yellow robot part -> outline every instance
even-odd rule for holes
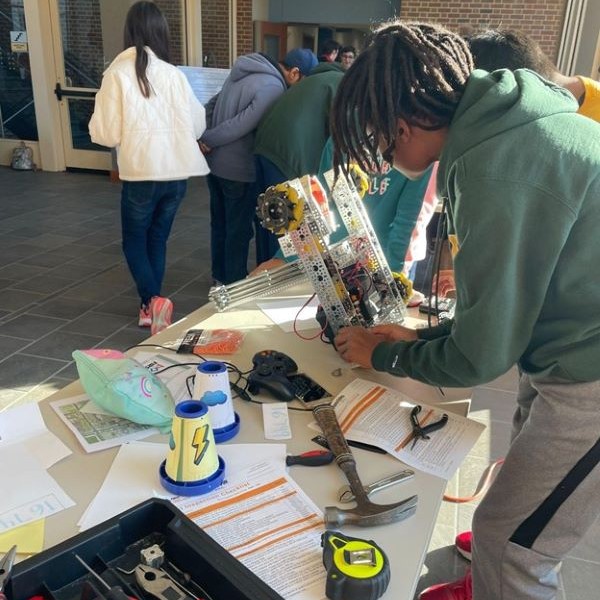
[[[350,163],[350,174],[352,182],[356,188],[361,198],[363,198],[367,192],[369,188],[369,176],[355,163]]]
[[[287,232],[296,230],[302,222],[304,215],[304,201],[293,187],[286,182],[268,188],[264,193],[259,195],[256,212],[262,226],[277,235],[282,235]]]
[[[392,272],[392,275],[400,293],[400,295],[404,303],[407,304],[413,292],[413,284],[407,276],[402,273]]]

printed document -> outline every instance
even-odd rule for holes
[[[125,511],[150,498],[172,498],[172,494],[162,487],[159,477],[159,466],[165,459],[169,450],[167,443],[157,443],[139,441],[122,444],[99,491],[88,507],[78,523],[80,530],[85,530]],[[218,447],[218,452],[225,462],[226,466],[225,476],[244,470],[254,463],[264,461],[270,461],[284,471],[285,467],[286,448],[285,444],[226,444]]]
[[[128,441],[138,440],[158,432],[157,428],[147,425],[141,425],[106,412],[90,401],[88,396],[84,394],[51,402],[50,405],[59,417],[72,432],[85,451],[89,453],[117,446]]]
[[[484,428],[482,423],[446,411],[441,407],[422,404],[418,417],[420,424],[424,426],[437,421],[446,413],[448,420],[447,424],[442,428],[429,434],[429,440],[419,439],[414,443],[410,413],[414,406],[419,403],[398,391],[366,380],[356,379],[342,390],[333,402],[338,420],[345,435],[348,439],[378,446],[406,464],[412,467],[447,480],[451,478],[477,440]]]
[[[13,444],[2,449],[2,459],[0,463],[0,478],[5,483],[0,499],[0,534],[59,512],[74,505],[73,501],[47,472],[38,459],[24,447],[18,444]]]
[[[320,510],[291,478],[279,467],[270,462],[262,462],[232,474],[226,485],[205,496],[195,497],[176,497],[171,501],[216,541],[283,597],[287,600],[325,600],[325,570],[322,563],[321,534],[324,529],[323,516]]]

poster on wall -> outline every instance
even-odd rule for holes
[[[220,92],[223,84],[230,72],[230,69],[204,67],[184,66],[177,67],[184,73],[190,84],[198,100],[204,105],[215,95]]]

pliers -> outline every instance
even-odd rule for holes
[[[415,405],[411,411],[410,415],[412,427],[412,432],[413,442],[411,446],[411,451],[420,439],[425,440],[429,440],[430,438],[429,434],[444,427],[448,421],[448,416],[445,412],[440,419],[434,422],[424,426],[421,425],[419,421],[418,416],[422,409],[421,405]]]
[[[12,566],[13,566],[17,551],[17,546],[15,545],[8,551],[0,561],[0,600],[7,600],[4,591],[7,583],[10,578],[11,574]]]

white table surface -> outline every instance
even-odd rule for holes
[[[445,396],[436,388],[412,380],[398,378],[366,369],[350,369],[331,346],[317,340],[307,341],[300,339],[293,333],[286,334],[251,303],[224,313],[216,313],[209,303],[151,339],[156,344],[177,338],[181,333],[202,323],[209,326],[244,329],[246,336],[238,354],[221,358],[235,364],[243,371],[250,369],[252,356],[259,350],[273,349],[285,352],[297,362],[300,371],[309,375],[334,395],[357,377],[371,380],[394,388],[423,403],[444,404],[445,409],[464,415],[468,412],[470,389],[445,389]],[[371,528],[345,527],[340,529],[351,536],[374,540],[388,555],[391,568],[391,582],[382,600],[412,600],[441,502],[446,481],[417,471],[412,480],[383,491],[371,498],[381,504],[398,501],[414,494],[419,496],[416,514],[405,521]],[[60,437],[74,453],[49,469],[50,473],[73,499],[77,505],[50,517],[46,520],[45,549],[78,534],[76,524],[99,489],[117,452],[116,448],[87,455],[48,404],[52,401],[81,394],[83,390],[78,380],[41,402],[40,407],[48,428]],[[320,467],[291,466],[290,474],[320,508],[336,503],[336,490],[347,481],[339,468],[334,464]],[[393,457],[353,448],[361,480],[366,484],[403,469],[404,465]],[[234,406],[241,419],[241,431],[230,443],[268,443],[263,436],[262,413],[260,406],[235,399]],[[289,411],[293,438],[286,441],[289,454],[297,454],[319,448],[309,439],[317,433],[306,426],[313,420],[311,412]],[[166,437],[155,436],[146,440],[166,443]],[[335,377],[332,372],[341,368],[341,375]],[[142,348],[138,351],[149,352],[152,348]],[[261,400],[272,401],[266,394]],[[294,402],[289,406],[303,406]],[[128,354],[135,355],[135,349]]]

